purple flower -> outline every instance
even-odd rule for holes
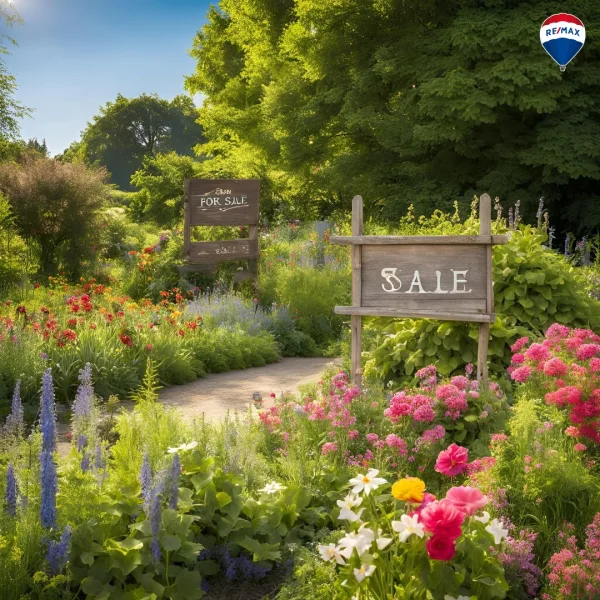
[[[8,434],[18,435],[22,432],[24,425],[24,413],[20,395],[20,390],[21,380],[17,380],[15,386],[12,400],[11,411],[6,420],[5,429]]]
[[[98,444],[96,447],[95,457],[95,461],[94,466],[96,470],[100,470],[105,469],[106,465],[106,462],[103,456],[102,448],[102,444]]]
[[[169,508],[173,509],[177,509],[178,497],[178,490],[179,478],[181,469],[181,465],[179,455],[175,454],[173,459],[168,478],[170,487]]]
[[[140,473],[140,480],[142,497],[146,508],[146,511],[149,512],[149,507],[151,488],[152,473],[150,464],[147,452],[144,454],[143,461]]]
[[[54,462],[53,452],[46,450],[42,450],[40,457],[41,498],[40,514],[41,522],[44,527],[48,529],[54,528],[56,524],[56,507],[57,477],[56,466]]]
[[[6,484],[5,499],[6,511],[9,516],[14,517],[16,516],[17,500],[17,486],[12,463],[10,463],[6,475]]]
[[[161,505],[161,499],[163,488],[163,483],[159,482],[152,490],[150,494],[149,505],[149,513],[146,517],[150,520],[152,535],[152,540],[150,546],[152,555],[152,559],[155,565],[161,560],[161,552],[158,537],[161,521],[162,508]]]
[[[49,575],[54,576],[60,574],[67,563],[70,543],[71,533],[69,526],[66,526],[58,542],[50,541],[47,556]]]
[[[47,369],[44,373],[42,379],[41,415],[40,419],[41,423],[42,441],[42,450],[51,453],[56,450],[56,421],[54,403],[54,395],[51,369]]]
[[[87,453],[84,453],[80,463],[81,469],[84,472],[88,472],[90,469],[91,465],[91,461],[89,453],[85,452]]]
[[[40,357],[44,360],[48,359],[48,357],[47,353],[43,352],[40,352]]]
[[[85,448],[87,444],[87,436],[83,434],[80,434],[77,439],[77,451],[81,453]]]

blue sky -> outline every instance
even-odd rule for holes
[[[210,0],[14,0],[14,5],[24,19],[26,24],[14,28],[9,33],[19,43],[5,60],[9,71],[16,77],[19,88],[15,97],[28,107],[35,109],[33,117],[22,121],[21,134],[24,139],[32,137],[45,138],[51,153],[60,153],[73,141],[80,137],[80,133],[102,104],[115,99],[118,92],[130,98],[143,93],[157,93],[168,100],[183,92],[183,77],[193,72],[194,62],[188,53],[197,30],[205,23]]]

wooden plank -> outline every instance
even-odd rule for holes
[[[446,313],[486,313],[486,246],[441,245],[431,246],[385,246],[365,245],[352,248],[362,248],[362,297],[360,303],[353,299],[353,306],[384,308],[403,310],[429,310]]]
[[[178,266],[176,268],[180,274],[187,273],[194,273],[211,274],[216,273],[217,269],[217,265],[203,264],[199,264],[195,265],[191,264],[184,265]]]
[[[422,318],[447,321],[457,321],[487,323],[493,322],[496,316],[484,313],[467,313],[457,312],[453,313],[440,311],[407,309],[379,308],[349,306],[337,306],[333,309],[336,314],[381,317],[406,318]]]
[[[351,380],[354,385],[362,388],[362,320],[360,315],[354,314],[351,317]],[[352,304],[360,306],[362,295],[362,248],[359,244],[352,247]],[[363,232],[363,201],[361,196],[355,196],[352,201],[352,230],[353,236],[362,236]]]
[[[208,264],[230,260],[243,260],[254,259],[258,257],[258,240],[242,239],[211,242],[191,242],[189,252],[189,262],[195,264]]]
[[[490,328],[490,323],[481,323],[479,329],[477,372],[477,377],[483,390],[487,389],[488,383],[488,351]],[[479,212],[480,222],[480,235],[485,236],[491,235],[491,197],[487,194],[483,194],[480,198],[480,208]],[[490,244],[485,250],[486,299],[486,312],[493,313],[492,259],[492,248]]]
[[[184,183],[184,258],[189,258],[190,236],[190,206],[189,202],[190,194],[190,180],[185,178]]]
[[[189,187],[190,225],[227,225],[231,226],[246,225],[258,225],[259,219],[259,206],[260,180],[212,180],[190,179]]]
[[[504,235],[452,236],[356,236],[332,236],[328,239],[331,243],[339,245],[353,245],[357,244],[362,245],[490,245],[502,245],[507,243],[508,237]]]

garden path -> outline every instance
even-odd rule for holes
[[[160,391],[159,398],[164,404],[175,407],[188,419],[194,419],[204,414],[207,420],[215,421],[226,416],[227,412],[238,411],[246,411],[252,403],[253,392],[261,392],[264,407],[270,407],[274,402],[269,396],[271,392],[279,396],[283,393],[296,393],[299,386],[318,381],[328,365],[340,363],[338,359],[324,358],[283,358],[280,362],[261,367],[211,374],[206,377],[187,384],[165,388]],[[68,425],[59,423],[58,428],[59,441],[58,450],[61,455],[68,453],[69,445],[65,438],[69,430]],[[121,405],[129,409],[134,406],[128,402]]]

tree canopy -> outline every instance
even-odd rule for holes
[[[587,40],[583,49],[563,74],[539,44],[539,27],[545,18],[566,8],[558,2],[542,0],[221,0],[219,8],[210,8],[207,23],[195,38],[192,55],[198,60],[196,70],[185,82],[189,91],[206,95],[200,118],[209,141],[198,149],[210,159],[202,163],[205,174],[262,177],[268,191],[266,205],[273,214],[278,207],[298,216],[325,216],[340,208],[348,210],[352,195],[363,194],[369,214],[395,220],[412,202],[420,212],[449,207],[451,202],[485,192],[512,203],[520,198],[526,218],[534,214],[541,195],[561,227],[591,228],[600,226],[600,35],[600,4],[595,0],[573,0],[568,8],[586,24]]]
[[[61,160],[72,161],[80,160],[100,165],[106,168],[110,174],[112,182],[124,190],[132,189],[131,178],[136,171],[141,168],[146,158],[173,151],[181,155],[191,155],[195,145],[203,141],[202,129],[197,122],[197,110],[191,98],[184,95],[177,96],[171,101],[164,100],[155,95],[144,94],[135,98],[129,99],[119,94],[114,102],[108,102],[92,120],[82,134],[82,140],[73,144],[62,155]]]

